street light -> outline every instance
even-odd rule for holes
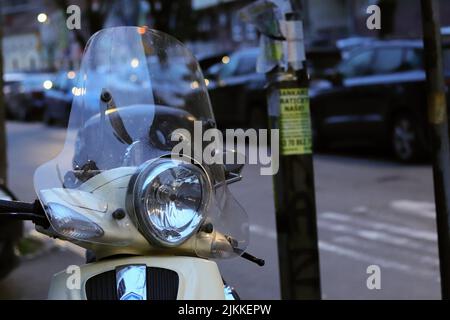
[[[72,80],[73,79],[76,77],[76,73],[73,71],[69,71],[67,74],[67,78]]]
[[[137,58],[133,58],[131,61],[131,67],[135,69],[136,68],[139,66],[139,60]]]
[[[44,89],[49,90],[53,87],[53,82],[51,80],[47,80],[43,82],[43,85]]]
[[[228,56],[223,56],[222,59],[222,63],[224,64],[228,64],[230,61],[230,57]]]
[[[37,19],[39,23],[45,23],[48,19],[48,18],[47,14],[43,13],[39,13],[41,14],[38,14]]]

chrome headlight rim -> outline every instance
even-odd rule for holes
[[[211,204],[212,185],[209,176],[204,168],[193,159],[186,157],[180,159],[173,159],[169,156],[164,156],[147,161],[140,165],[134,175],[131,177],[127,191],[126,200],[127,209],[131,218],[136,225],[139,231],[150,244],[158,247],[165,248],[177,247],[189,240],[192,236],[196,234],[204,222],[207,217],[207,213]],[[180,166],[195,173],[201,183],[202,197],[198,212],[200,219],[197,224],[188,235],[176,241],[168,241],[159,235],[161,230],[157,230],[155,225],[146,218],[146,209],[142,202],[143,188],[146,181],[155,179],[160,174],[167,170],[166,165],[172,164],[174,168]],[[164,170],[157,171],[161,166]]]

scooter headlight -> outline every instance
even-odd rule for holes
[[[153,244],[171,247],[179,245],[195,233],[204,220],[210,197],[211,187],[205,172],[196,166],[183,161],[168,159],[161,159],[145,163],[130,182],[128,193],[128,208],[134,215],[141,233]]]

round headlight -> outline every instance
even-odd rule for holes
[[[164,159],[146,162],[131,181],[129,188],[128,208],[133,212],[140,231],[151,243],[164,246],[177,246],[186,240],[197,230],[204,220],[209,201],[211,187],[205,172],[196,166],[180,160]]]

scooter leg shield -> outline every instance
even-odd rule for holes
[[[97,262],[79,266],[70,266],[65,270],[54,275],[50,287],[48,298],[52,300],[166,300],[172,299],[183,300],[225,300],[224,285],[216,263],[205,259],[190,257],[131,257]]]

